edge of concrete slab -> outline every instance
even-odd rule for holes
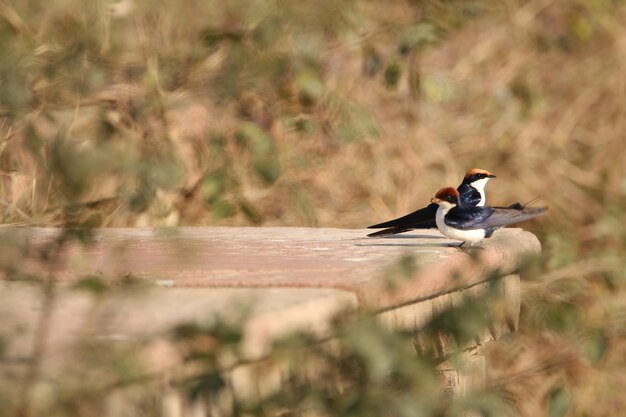
[[[69,351],[70,345],[85,337],[105,341],[139,340],[155,336],[167,337],[169,331],[182,324],[198,325],[206,329],[221,320],[241,329],[241,360],[256,360],[265,356],[271,351],[273,343],[281,338],[297,332],[321,340],[331,336],[333,322],[339,315],[353,313],[358,309],[355,295],[349,292],[333,289],[267,288],[258,289],[242,288],[165,288],[151,287],[144,290],[109,295],[101,298],[85,292],[64,287],[57,289],[50,322],[49,339],[51,350],[58,353]],[[12,282],[0,284],[0,316],[3,320],[5,333],[15,329],[17,338],[13,340],[8,355],[16,355],[20,352],[28,352],[41,309],[43,295],[40,288],[28,284]]]
[[[60,280],[72,281],[82,274],[109,277],[122,276],[126,273],[148,278],[165,286],[184,287],[239,288],[333,288],[354,293],[358,298],[360,307],[383,311],[430,298],[482,282],[497,273],[504,275],[517,272],[523,258],[539,254],[541,249],[538,239],[531,233],[518,229],[501,229],[481,245],[484,250],[472,250],[472,256],[446,246],[450,243],[435,231],[420,231],[417,236],[410,233],[387,239],[373,239],[365,237],[365,231],[352,229],[295,228],[182,228],[177,231],[153,229],[98,229],[95,238],[98,244],[81,248],[69,247],[66,270],[59,271]],[[404,256],[415,256],[417,270],[408,277],[400,277],[388,268]],[[58,229],[18,229],[19,234],[30,235],[38,242],[52,239]],[[127,242],[126,252],[119,242]]]
[[[470,254],[458,251],[449,254],[438,260],[427,263],[408,279],[396,279],[391,282],[383,280],[374,280],[357,287],[345,287],[358,295],[362,308],[370,308],[379,311],[384,311],[408,305],[473,286],[492,278],[504,276],[518,272],[521,262],[526,258],[536,256],[541,253],[541,244],[534,234],[519,229],[505,229],[497,232],[492,239],[486,240],[482,249]]]

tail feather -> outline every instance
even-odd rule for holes
[[[480,224],[480,228],[502,227],[510,224],[519,223],[534,218],[544,213],[549,209],[546,207],[539,207],[537,208],[511,209],[497,209],[486,219]]]
[[[529,201],[525,204],[524,203],[523,207],[527,207],[533,204],[542,198],[541,196],[537,196]]]
[[[411,228],[420,228],[419,226],[424,223],[430,223],[434,221],[438,206],[435,204],[431,204],[404,216],[389,221],[369,226],[367,228],[376,229],[389,228],[396,227],[413,229]]]

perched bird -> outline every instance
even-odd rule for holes
[[[462,241],[460,248],[466,241],[471,245],[490,237],[497,228],[531,219],[546,212],[548,207],[528,208],[497,208],[485,206],[473,206],[463,204],[458,191],[451,187],[447,187],[439,190],[431,202],[438,205],[436,216],[436,223],[439,230],[443,235],[449,238]]]
[[[370,237],[378,237],[387,235],[400,233],[415,229],[421,229],[436,228],[435,216],[437,211],[437,204],[432,204],[399,218],[367,227],[373,229],[385,229],[366,235]],[[472,206],[484,206],[486,200],[485,191],[485,187],[488,181],[496,176],[486,170],[474,168],[468,171],[465,175],[463,180],[457,189],[460,195],[461,202],[465,205]],[[520,203],[516,203],[510,208],[521,207]]]

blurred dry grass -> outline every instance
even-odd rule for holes
[[[541,237],[546,257],[528,274],[536,279],[526,285],[524,324],[516,343],[492,352],[494,385],[508,394],[524,415],[541,415],[548,402],[567,391],[571,415],[608,415],[626,407],[617,393],[623,384],[624,364],[626,212],[626,6],[623,1],[589,0],[357,2],[219,1],[156,2],[148,0],[99,1],[87,5],[74,0],[45,3],[29,0],[0,3],[0,213],[4,224],[124,226],[161,225],[295,225],[360,227],[408,212],[424,204],[438,187],[457,184],[465,169],[485,167],[499,176],[489,187],[490,203],[524,202],[538,196],[550,207],[550,216],[529,227]],[[588,358],[587,349],[602,349],[597,360]],[[545,326],[546,317],[567,317]]]

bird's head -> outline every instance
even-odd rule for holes
[[[466,172],[466,173],[462,182],[470,185],[481,192],[484,188],[489,180],[496,177],[496,176],[486,170],[475,168]]]
[[[487,179],[487,180],[497,177],[489,171],[481,169],[475,168],[467,171],[464,177],[463,181],[470,184],[476,181]]]
[[[445,208],[450,208],[454,206],[458,205],[459,193],[455,188],[450,187],[446,187],[439,190],[436,194],[431,200],[431,202],[439,205]]]

